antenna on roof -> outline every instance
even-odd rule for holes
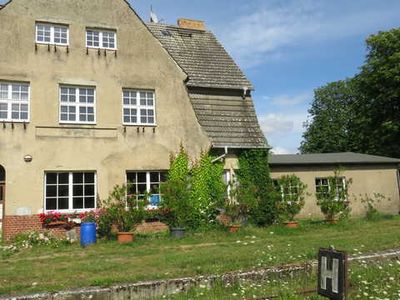
[[[158,23],[159,21],[157,16],[153,11],[152,6],[151,4],[150,13],[150,22],[153,23]]]

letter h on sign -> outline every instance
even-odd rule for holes
[[[338,300],[342,300],[346,298],[347,282],[347,257],[346,253],[333,250],[334,249],[320,249],[318,256],[318,294],[326,297],[330,299]]]

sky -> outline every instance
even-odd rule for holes
[[[181,17],[202,20],[206,22],[206,27],[214,33],[238,64],[256,88],[252,94],[261,127],[275,153],[297,153],[302,139],[303,125],[309,117],[307,111],[312,101],[314,89],[333,81],[344,79],[355,75],[365,59],[366,52],[365,39],[372,34],[400,26],[400,0],[394,0],[251,0],[128,0],[143,20],[148,21],[151,7],[161,21],[170,24],[176,24],[176,20]]]

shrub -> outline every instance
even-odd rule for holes
[[[367,194],[364,195],[364,197],[361,197],[361,203],[362,203],[364,207],[366,212],[365,217],[367,220],[374,221],[380,219],[381,215],[377,209],[376,208],[376,204],[380,203],[380,202],[385,200],[387,199],[386,198],[383,194],[379,193],[373,193],[372,197]],[[387,200],[390,201],[389,197]]]
[[[239,168],[237,171],[238,184],[236,194],[237,201],[246,207],[252,222],[259,226],[263,226],[274,223],[278,217],[278,213],[276,207],[276,203],[279,199],[279,195],[276,191],[271,180],[268,165],[268,149],[250,149],[242,152],[239,156]]]
[[[277,180],[278,184],[278,191],[281,195],[280,199],[276,202],[277,208],[278,213],[281,219],[288,221],[293,221],[295,216],[300,212],[303,207],[305,203],[305,191],[307,186],[296,175],[292,174],[293,175],[286,175],[282,176]]]
[[[124,185],[120,186],[116,185],[107,199],[101,203],[102,213],[98,219],[98,232],[100,236],[111,237],[112,233],[112,226],[115,225],[120,232],[128,232],[133,230],[144,218],[144,203],[138,204],[137,205],[135,196],[127,196],[127,187]]]

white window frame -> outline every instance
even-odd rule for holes
[[[0,118],[0,122],[26,123],[30,123],[30,83],[22,82],[8,82],[0,81],[0,85],[6,85],[7,87],[7,99],[1,99],[0,97],[0,104],[6,104],[7,106],[7,118]],[[27,86],[28,88],[28,99],[24,100],[19,100],[13,99],[12,94],[12,89],[13,85],[20,85]],[[12,116],[12,107],[14,103],[14,105],[16,104],[21,105],[19,104],[24,104],[28,106],[27,111],[27,118],[25,119],[14,119]]]
[[[117,50],[117,33],[115,30],[103,29],[86,28],[85,36],[86,42],[86,46],[87,48],[100,49],[113,50]],[[110,33],[114,34],[114,46],[113,48],[109,47],[104,47],[103,38],[103,33]],[[88,31],[95,32],[97,32],[99,36],[99,46],[88,45]]]
[[[329,183],[328,177],[316,177],[315,180],[316,193],[318,193],[318,187],[321,186],[327,186],[329,192],[331,191],[332,187]],[[339,179],[341,189],[346,189],[346,177],[342,176],[336,178],[337,180],[337,181],[334,187],[336,191],[336,200],[338,199],[339,189],[338,181]],[[317,185],[317,180],[327,180],[327,185]],[[345,199],[346,202],[349,199]]]
[[[76,86],[63,84],[59,84],[59,124],[81,124],[96,125],[96,106],[97,100],[96,87],[90,86]],[[61,114],[62,106],[71,106],[75,107],[75,111],[76,117],[75,121],[67,120],[61,120]],[[93,108],[94,120],[92,121],[79,121],[79,109],[82,107],[87,107],[85,108],[91,107]],[[93,89],[94,93],[94,99],[93,103],[79,102],[80,90],[83,89]],[[71,88],[75,89],[75,102],[62,102],[61,99],[62,95],[61,90],[63,88],[71,89]]]
[[[55,211],[64,213],[68,213],[81,212],[91,211],[97,208],[97,171],[45,171],[44,176],[44,191],[43,189],[44,197],[43,212],[50,212]],[[57,174],[60,173],[68,173],[68,209],[46,209],[46,200],[47,174]],[[73,180],[73,174],[78,173],[94,173],[94,208],[74,209],[73,206],[73,185],[74,187]],[[57,195],[56,201],[58,201],[58,197]],[[57,185],[58,187],[58,182]]]
[[[161,182],[161,174],[163,173],[167,174],[167,171],[163,170],[140,171],[135,171],[128,170],[125,174],[126,178],[125,179],[127,187],[130,183],[131,182],[128,182],[128,173],[136,173],[136,181],[135,183],[131,183],[132,184],[136,186],[138,183],[137,184],[137,179],[138,173],[146,173],[146,192],[150,194],[151,188],[151,178],[150,173],[159,173],[159,180],[158,184],[160,185],[164,182],[162,180]],[[138,197],[142,195],[135,195],[136,197],[136,205],[138,206],[138,202],[142,200]],[[149,209],[153,209],[158,207],[159,206],[154,206],[150,204],[146,207]],[[159,195],[159,201],[161,202],[162,200],[162,196],[161,192],[153,195]]]
[[[122,124],[128,126],[157,126],[156,113],[156,95],[155,91],[151,90],[145,90],[131,89],[127,88],[122,90]],[[142,123],[141,118],[142,117],[141,113],[141,109],[152,110],[153,110],[153,116],[154,122],[152,123]],[[153,105],[141,105],[140,102],[140,93],[152,93],[153,95]],[[125,118],[124,110],[127,109],[136,109],[136,118],[137,122],[125,122]],[[130,104],[124,104],[124,92],[127,92],[136,93],[136,105]]]
[[[68,25],[58,24],[54,24],[42,22],[36,22],[35,29],[35,42],[38,44],[44,44],[48,45],[48,44],[52,45],[65,46],[69,46],[69,27]],[[43,41],[39,41],[38,38],[38,26],[49,26],[50,28],[50,40],[49,42]],[[67,30],[67,42],[65,43],[55,42],[55,30],[56,26],[58,28],[63,28]]]

